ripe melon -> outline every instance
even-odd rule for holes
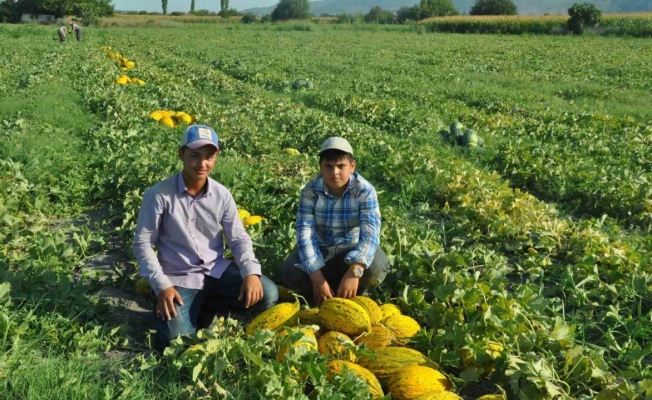
[[[478,147],[479,137],[475,131],[471,129],[466,129],[464,132],[464,139],[463,141],[465,145],[472,147]]]

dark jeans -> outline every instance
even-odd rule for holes
[[[195,289],[190,289],[174,286],[183,299],[183,306],[175,303],[177,315],[169,321],[165,321],[155,315],[155,328],[157,332],[157,343],[161,349],[167,346],[172,338],[185,334],[195,333],[198,329],[197,322],[200,309],[204,312],[206,307],[201,307],[206,302],[219,302],[215,308],[228,309],[257,314],[275,305],[278,299],[278,292],[276,284],[266,277],[260,276],[264,294],[260,301],[248,309],[244,307],[245,299],[237,300],[239,295],[243,280],[240,274],[240,269],[235,263],[231,263],[219,280],[209,276],[204,277],[204,286],[203,290]]]
[[[321,270],[331,289],[335,293],[344,275],[350,267],[344,261],[346,254],[355,248],[355,245],[338,245],[340,246],[320,247],[320,248],[326,264]],[[281,273],[284,284],[286,287],[295,291],[305,297],[310,304],[314,303],[312,285],[308,273],[295,266],[301,262],[296,248],[284,262]],[[387,257],[380,247],[377,247],[373,261],[369,267],[365,271],[359,283],[357,294],[362,295],[366,290],[377,286],[382,282],[389,271],[390,267]]]
[[[81,41],[82,34],[81,29],[78,29],[76,32],[76,37],[78,41]]]

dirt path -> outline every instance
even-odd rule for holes
[[[92,210],[74,218],[57,220],[50,229],[66,229],[66,233],[72,238],[73,232],[84,227],[103,236],[105,243],[103,247],[94,251],[92,255],[85,259],[83,265],[75,271],[74,282],[88,284],[93,288],[89,296],[98,298],[98,307],[104,323],[108,326],[123,326],[128,337],[133,340],[135,344],[145,344],[147,330],[153,329],[152,300],[137,295],[134,290],[134,280],[129,278],[135,271],[127,252],[123,247],[121,239],[115,234],[114,225],[109,224],[110,218],[108,209]]]
[[[88,296],[97,297],[98,303],[98,314],[102,316],[102,322],[109,327],[122,326],[125,334],[136,348],[147,344],[147,331],[154,329],[154,317],[152,311],[155,299],[144,298],[135,293],[136,270],[122,241],[115,233],[115,226],[108,223],[111,219],[107,209],[100,209],[85,213],[75,218],[58,220],[51,228],[56,229],[67,229],[66,233],[72,238],[73,232],[83,227],[99,234],[104,238],[104,245],[85,260],[83,265],[75,271],[75,281],[79,283],[88,284],[91,289]],[[220,309],[219,304],[205,305],[200,314],[198,324],[202,327],[207,327],[213,320],[214,315],[234,318],[245,324],[250,321],[251,317],[245,314],[230,312]]]

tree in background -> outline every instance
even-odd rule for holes
[[[195,12],[195,2],[196,4],[195,0],[191,0],[191,5],[190,12],[193,13]]]
[[[453,4],[452,0],[421,0],[420,5],[421,10],[421,14],[420,19],[438,16],[445,16],[458,15],[459,13]]]
[[[387,24],[391,24],[396,21],[396,17],[392,12],[388,10],[384,10],[379,6],[374,6],[364,17],[364,22],[369,23]]]
[[[5,22],[14,23],[20,21],[20,13],[18,9],[16,0],[5,0],[2,2],[0,2],[0,22]]]
[[[221,9],[219,13],[219,15],[223,17],[224,18],[228,18],[229,16],[229,0],[220,0]]]
[[[110,0],[5,0],[0,3],[0,20],[7,20],[7,22],[19,22],[21,14],[27,13],[32,14],[49,14],[53,15],[57,18],[61,18],[67,15],[74,15],[80,17],[84,24],[91,24],[96,21],[98,17],[112,15],[114,10]]]
[[[420,5],[415,5],[410,7],[402,6],[397,10],[396,17],[398,23],[404,23],[407,21],[417,21],[421,19],[422,10]]]
[[[78,16],[81,20],[82,24],[87,26],[96,25],[100,17],[113,14],[113,9],[110,4],[110,0],[103,1],[105,2],[91,1],[79,1],[74,4],[71,10],[71,14]]]
[[[518,11],[516,6],[512,0],[476,0],[474,5],[470,8],[470,15],[517,15]]]
[[[242,15],[241,22],[243,23],[247,23],[247,24],[251,23],[255,23],[257,20],[257,18],[255,14],[250,12],[248,12]]]
[[[166,15],[167,15],[168,5],[168,0],[162,0],[162,4],[163,14]]]
[[[602,16],[602,11],[593,4],[591,3],[584,3],[580,4],[576,3],[567,11],[570,17],[567,22],[569,30],[571,30],[574,34],[579,35],[583,34],[585,27],[595,27],[600,23]]]
[[[296,19],[306,19],[310,17],[310,6],[308,0],[281,0],[271,14],[272,21]]]
[[[337,23],[360,23],[364,21],[364,15],[360,13],[355,14],[351,14],[344,13],[337,15],[337,16],[334,22]]]

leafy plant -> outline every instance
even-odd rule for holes
[[[294,19],[306,19],[310,17],[310,6],[308,0],[281,0],[277,5],[271,14],[271,21],[278,21]]]
[[[251,13],[246,13],[242,16],[241,21],[244,23],[255,23],[257,20],[257,18],[255,14]]]
[[[512,0],[476,0],[474,4],[471,8],[469,12],[470,15],[516,15],[518,11],[516,6]]]
[[[452,0],[421,0],[420,5],[420,18],[427,18],[435,16],[445,16],[458,15],[459,13],[453,4]],[[415,21],[417,19],[411,18]]]
[[[594,27],[598,26],[602,18],[602,11],[593,4],[591,3],[575,3],[572,7],[567,10],[570,17],[567,22],[569,30],[578,35],[584,33],[586,27]]]

